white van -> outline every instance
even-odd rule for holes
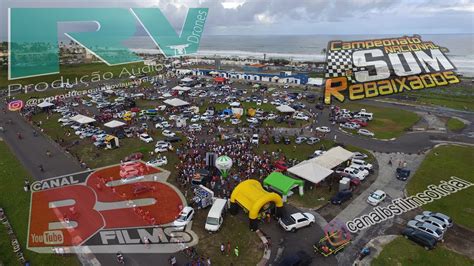
[[[223,222],[223,216],[226,208],[227,202],[227,200],[225,199],[216,198],[208,214],[205,225],[205,229],[212,232],[217,232],[220,228]]]
[[[357,119],[358,118],[364,118],[368,120],[372,120],[373,118],[373,113],[361,112],[358,113],[353,117]]]

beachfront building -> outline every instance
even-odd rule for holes
[[[204,69],[196,69],[191,71],[192,75],[201,76],[207,76],[222,77],[228,79],[237,79],[255,82],[268,82],[286,84],[295,84],[304,85],[308,83],[309,76],[306,74],[297,73],[295,74],[289,71],[286,71],[278,73],[256,73],[240,72],[220,70]],[[179,72],[183,72],[182,70]]]

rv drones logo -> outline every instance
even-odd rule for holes
[[[328,43],[325,91],[325,104],[331,104],[332,96],[342,103],[347,97],[351,100],[356,100],[419,90],[452,84],[460,82],[454,71],[455,67],[446,56],[447,49],[440,47],[429,41],[422,41],[420,36],[416,35],[412,37],[407,37],[354,41],[345,42],[341,41],[332,41]]]
[[[119,250],[128,253],[173,253],[198,244],[198,238],[191,229],[191,224],[177,226],[174,222],[186,202],[180,191],[165,181],[170,173],[164,170],[148,166],[141,162],[129,162],[124,164],[38,181],[32,184],[32,192],[28,239],[28,248],[33,251],[41,253],[80,253],[85,248],[95,253],[115,253]]]

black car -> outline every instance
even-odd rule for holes
[[[279,136],[273,136],[273,142],[276,144],[281,143],[281,137]]]
[[[181,141],[181,138],[177,137],[168,137],[164,140],[171,143],[173,143]]]
[[[310,265],[312,261],[312,257],[304,251],[300,250],[296,254],[287,256],[282,259],[279,264],[281,266],[305,266]]]
[[[318,103],[318,105],[317,103],[315,107],[320,110],[324,110],[324,104],[320,103]]]
[[[339,205],[348,200],[351,198],[352,198],[352,192],[349,190],[345,190],[338,192],[336,195],[331,198],[331,203],[335,205]]]
[[[434,237],[426,233],[416,229],[409,227],[402,231],[402,235],[407,239],[409,239],[418,244],[422,246],[427,250],[431,250],[431,249],[435,248],[437,241]]]
[[[409,169],[403,168],[397,168],[396,171],[396,178],[400,180],[405,181],[407,180],[411,172]]]
[[[284,144],[288,144],[286,145],[291,144],[291,139],[290,138],[286,136],[285,138],[284,136]]]

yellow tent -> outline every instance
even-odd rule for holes
[[[230,198],[230,203],[237,203],[244,208],[249,211],[249,219],[257,219],[259,213],[262,207],[268,203],[274,202],[277,208],[283,207],[283,201],[281,197],[277,194],[273,192],[269,192],[265,191],[259,181],[251,179],[239,183],[233,191]]]

